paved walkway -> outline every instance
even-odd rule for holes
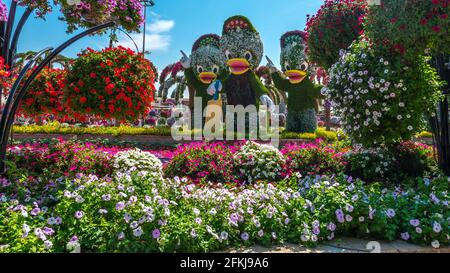
[[[449,246],[443,246],[439,249],[435,249],[431,247],[427,247],[410,244],[403,241],[386,242],[378,241],[379,242],[350,238],[341,238],[334,241],[324,243],[314,248],[308,248],[293,244],[286,244],[269,248],[258,246],[247,248],[231,249],[225,252],[228,253],[368,253],[372,252],[377,253],[450,253],[450,249]]]

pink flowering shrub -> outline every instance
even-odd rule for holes
[[[308,176],[320,174],[321,175],[327,174],[328,175],[343,172],[346,165],[343,155],[343,151],[336,150],[337,148],[327,144],[321,140],[319,140],[314,143],[295,144],[287,144],[281,151],[286,158],[285,171],[287,175],[297,172],[304,176]]]
[[[189,144],[180,146],[174,153],[173,159],[169,163],[164,166],[164,173],[166,177],[186,177],[197,183],[203,181],[208,182],[206,181],[221,183],[235,183],[239,181],[234,177],[233,164],[233,155],[237,148],[236,146],[229,146],[225,143],[221,142],[208,143],[202,142],[194,142]]]
[[[41,143],[21,145],[9,148],[9,155],[8,159],[17,166],[35,174],[41,174],[45,171],[56,174],[73,175],[79,173],[83,173],[87,174],[91,173],[101,176],[110,175],[112,171],[112,155],[98,150],[95,145],[88,143],[83,144],[74,142],[68,142],[61,140],[56,144],[41,144]]]

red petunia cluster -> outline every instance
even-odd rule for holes
[[[35,79],[30,86],[21,102],[19,109],[19,113],[31,117],[40,117],[47,115],[62,116],[66,112],[63,106],[63,98],[65,83],[66,71],[62,69],[44,68]],[[31,70],[30,72],[27,74],[31,74]]]
[[[85,115],[91,115],[103,117],[108,119],[112,118],[122,121],[134,121],[139,118],[144,117],[150,110],[154,97],[155,87],[154,85],[156,76],[152,67],[152,63],[141,55],[129,49],[122,47],[110,48],[99,51],[88,49],[83,53],[72,63],[67,75],[67,86],[65,89],[65,105],[69,107],[73,112],[72,114],[74,118]]]

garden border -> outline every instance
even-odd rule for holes
[[[172,136],[166,136],[145,134],[141,135],[117,135],[117,136],[109,134],[68,134],[46,133],[14,133],[12,139],[15,140],[42,139],[63,138],[61,139],[67,140],[76,139],[81,140],[104,139],[110,140],[127,141],[133,141],[138,143],[153,144],[168,144],[166,145],[183,144],[197,141],[199,140],[185,140],[177,141],[172,138]],[[280,146],[283,146],[287,143],[312,143],[316,141],[311,139],[284,139],[280,138]],[[433,138],[422,137],[420,138],[414,138],[413,141],[417,141],[422,142],[429,145],[433,144]],[[257,141],[263,143],[268,143],[271,141]]]

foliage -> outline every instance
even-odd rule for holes
[[[307,55],[310,61],[328,70],[339,58],[339,51],[348,47],[353,41],[357,39],[362,30],[361,19],[365,12],[367,1],[363,0],[325,0],[325,3],[322,5],[317,14],[308,19],[306,28],[307,36]]]
[[[66,124],[62,124],[58,122],[50,122],[44,125],[30,125],[22,126],[16,125],[12,128],[14,133],[27,134],[64,134],[62,135],[71,134],[80,135],[84,134],[97,135],[110,135],[114,136],[129,135],[147,135],[166,136],[170,136],[171,134],[170,128],[166,127],[151,128],[138,127],[134,127],[126,125],[122,125],[117,127],[106,127],[102,126],[92,127],[88,127],[70,126]]]
[[[450,52],[450,35],[449,31],[450,27],[450,0],[432,0],[428,1],[418,0],[384,0],[382,5],[375,5],[370,8],[365,18],[364,27],[367,36],[374,40],[374,46],[379,52],[395,54],[402,54],[414,61],[418,55],[423,55],[426,49],[430,49],[435,52]]]
[[[345,134],[341,131],[328,131],[324,128],[319,128],[313,133],[298,133],[286,131],[281,132],[281,136],[280,134],[281,139],[296,139],[313,140],[322,139],[328,141],[335,141],[346,138]]]
[[[355,142],[368,147],[386,144],[391,145],[413,137],[425,127],[425,115],[434,113],[436,103],[440,100],[440,82],[436,72],[427,62],[426,58],[418,58],[416,64],[408,67],[398,60],[389,60],[379,55],[370,47],[368,42],[362,41],[353,45],[330,70],[330,82],[322,91],[334,104],[336,110],[342,118],[344,132]]]
[[[116,48],[108,48],[101,51],[96,51],[89,49],[80,55],[72,64],[68,71],[67,81],[67,85],[65,89],[65,96],[66,104],[75,112],[74,115],[85,114],[92,114],[107,118],[112,118],[123,120],[133,121],[149,112],[154,95],[155,89],[154,85],[155,77],[150,61],[144,58],[141,54],[136,54],[131,50],[119,46]]]
[[[424,144],[407,141],[409,142],[403,142],[389,149],[383,148],[377,148],[356,150],[348,151],[344,156],[348,163],[347,168],[345,172],[349,175],[356,177],[368,182],[387,182],[400,185],[404,185],[418,177],[426,177],[438,173],[437,165],[434,156],[433,148]]]

